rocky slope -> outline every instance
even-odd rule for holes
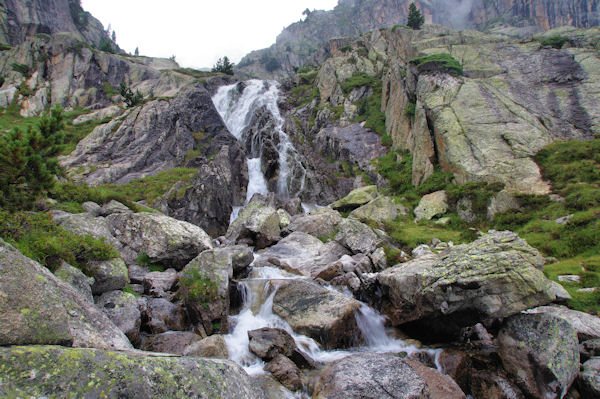
[[[318,64],[328,55],[320,50],[321,44],[335,37],[357,35],[377,29],[405,24],[409,6],[413,0],[390,0],[378,1],[340,0],[337,6],[331,11],[315,11],[309,14],[305,20],[290,25],[279,35],[275,44],[269,48],[250,53],[237,65],[236,72],[243,76],[254,76],[262,78],[280,78],[292,76],[293,69],[309,63]],[[567,25],[578,27],[590,27],[600,24],[599,0],[570,1],[518,0],[485,0],[420,0],[415,2],[424,15],[426,24],[441,24],[455,29],[476,28],[500,29],[518,35],[530,35],[535,32]]]
[[[16,0],[1,0],[0,5],[0,42],[11,46],[20,44],[36,34],[54,34],[60,32],[70,32],[80,39],[98,46],[104,40],[116,47],[116,43],[112,42],[99,21],[81,8],[79,0],[36,0],[32,1]]]

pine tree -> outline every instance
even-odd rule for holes
[[[139,49],[137,46],[134,53],[135,56],[139,56]]]
[[[409,7],[409,12],[407,24],[410,27],[414,30],[419,30],[422,26],[425,20],[421,13],[417,8],[414,2]]]
[[[211,71],[214,72],[219,72],[224,73],[229,75],[233,75],[234,73],[233,69],[235,64],[230,62],[228,57],[225,55],[222,59],[220,58],[212,69]]]

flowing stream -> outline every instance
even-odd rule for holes
[[[255,267],[248,278],[239,283],[244,299],[244,306],[238,315],[230,316],[231,331],[225,338],[231,360],[238,362],[251,376],[263,373],[264,362],[249,351],[248,331],[265,327],[284,329],[292,335],[298,347],[318,362],[327,363],[358,352],[405,352],[409,354],[419,351],[427,352],[437,360],[439,351],[431,349],[421,350],[394,337],[385,326],[385,318],[364,303],[355,316],[366,342],[363,346],[344,350],[322,350],[313,339],[294,332],[288,323],[272,312],[273,300],[276,289],[271,281],[304,278],[273,267]],[[286,133],[282,129],[284,122],[277,105],[279,90],[277,82],[251,80],[242,83],[221,87],[212,99],[229,130],[242,144],[246,150],[249,179],[246,203],[250,200],[255,193],[265,194],[269,192],[268,183],[263,172],[262,146],[265,141],[264,137],[272,137],[276,133],[279,171],[276,185],[272,185],[279,197],[286,198],[297,195],[304,187],[306,171],[298,159],[298,155]],[[258,113],[264,116],[265,110],[269,113],[266,123],[255,123]],[[287,391],[286,395],[291,398],[307,398],[306,394],[293,394]],[[232,222],[237,216],[241,207],[234,209],[231,218]]]

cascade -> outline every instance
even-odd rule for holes
[[[213,103],[231,133],[239,140],[246,151],[248,168],[249,180],[247,191],[247,203],[255,193],[266,194],[270,191],[275,192],[280,198],[285,199],[299,195],[304,188],[304,183],[306,176],[306,170],[288,135],[283,130],[284,120],[279,112],[278,101],[280,93],[278,83],[273,81],[251,80],[221,87],[213,97]]]

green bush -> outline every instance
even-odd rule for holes
[[[218,299],[218,285],[203,273],[196,268],[191,267],[184,270],[179,280],[179,295],[186,301],[200,302],[207,305],[208,303],[213,302]]]
[[[552,47],[556,49],[561,49],[564,45],[566,43],[570,40],[566,37],[558,35],[554,35],[556,36],[552,36],[545,38],[541,41],[541,45],[543,46]]]
[[[350,45],[345,45],[339,48],[339,49],[342,53],[346,53],[352,51],[352,46]]]
[[[416,114],[416,103],[412,102],[409,102],[406,107],[404,113],[405,116],[410,120],[411,124],[414,123],[415,118]]]
[[[101,38],[99,43],[98,48],[100,51],[107,52],[113,54],[115,53],[115,49],[113,47],[112,43],[109,38],[104,37],[102,38]]]
[[[448,73],[454,76],[462,76],[464,72],[462,65],[451,55],[447,53],[440,53],[413,59],[409,61],[410,64],[415,65],[419,73],[440,72]]]
[[[109,245],[89,235],[75,235],[56,225],[49,214],[24,212],[11,213],[6,211],[0,211],[0,237],[13,245],[26,256],[37,261],[52,270],[59,266],[62,260],[85,271],[86,263],[93,260],[106,260],[119,257],[119,253]]]
[[[134,93],[129,86],[124,83],[120,84],[119,92],[122,97],[128,108],[131,108],[141,104],[143,101],[143,96],[139,90]]]
[[[357,74],[346,80],[346,81],[342,82],[340,86],[345,94],[349,94],[354,88],[366,86],[370,86],[372,87],[376,85],[378,79],[374,76],[362,73],[363,74]]]
[[[29,66],[25,64],[21,64],[16,62],[12,62],[10,65],[13,70],[21,74],[25,77],[27,78],[31,77],[31,70]]]

